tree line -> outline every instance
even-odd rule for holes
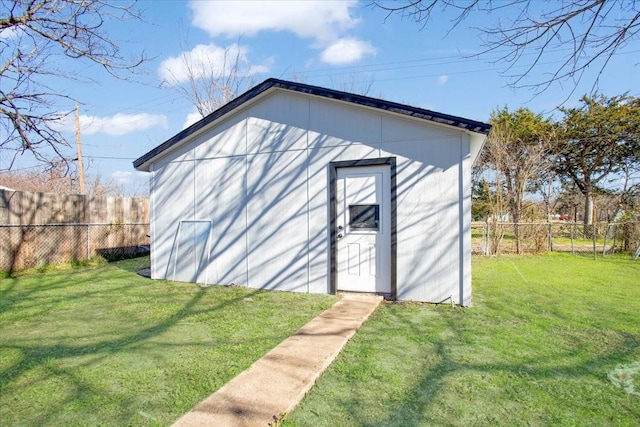
[[[550,220],[560,214],[563,219],[581,220],[586,227],[594,223],[595,199],[599,197],[608,199],[611,208],[607,219],[613,221],[637,219],[640,214],[640,99],[626,94],[608,97],[602,94],[582,97],[578,107],[559,109],[559,118],[547,117],[523,107],[513,110],[506,107],[498,108],[491,113],[489,122],[493,126],[478,160],[474,166],[474,179],[472,213],[474,220],[506,220],[513,223],[516,242],[519,234],[518,224],[525,218]]]

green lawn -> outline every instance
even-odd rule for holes
[[[386,304],[376,311],[297,408],[285,421],[286,426],[561,426],[638,426],[640,421],[640,260],[634,262],[629,256],[600,258],[595,260],[555,253],[537,256],[478,258],[473,260],[474,308],[466,309],[416,304]],[[609,375],[618,381],[625,372],[627,391],[615,386]]]
[[[264,292],[236,287],[218,287],[202,288],[196,285],[148,280],[134,273],[148,264],[148,259],[143,258],[104,265],[20,276],[0,280],[0,426],[84,425],[168,425],[244,369],[316,315],[333,304],[336,297],[278,292]]]
[[[549,255],[474,259],[474,308],[466,309],[417,304],[387,304],[379,308],[284,424],[291,426],[574,425],[638,425],[640,418],[640,383],[629,381],[625,392],[609,379],[640,370],[640,262],[619,255],[595,260],[554,253]],[[0,280],[0,425],[168,425],[336,300],[332,297],[220,287],[203,288],[193,285],[144,279],[134,273],[149,261],[140,259]]]

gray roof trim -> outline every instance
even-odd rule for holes
[[[186,138],[268,90],[272,88],[278,88],[346,102],[430,121],[437,123],[462,129],[472,132],[488,135],[492,125],[481,122],[388,101],[300,83],[270,78],[259,84],[207,116],[174,136],[134,161],[133,165],[136,169],[140,168],[146,163],[179,143]]]

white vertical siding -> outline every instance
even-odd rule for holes
[[[355,143],[364,143],[376,149],[381,137],[380,124],[380,113],[353,107],[344,103],[318,99],[311,99],[309,109],[310,144],[313,148],[334,147],[348,145]]]
[[[178,267],[182,268],[176,279],[194,277],[193,263],[183,258],[179,260],[175,251],[177,246],[178,232],[178,226],[180,219],[194,218],[194,202],[195,186],[193,149],[183,149],[176,152],[159,162],[154,164],[154,171],[152,184],[153,198],[153,210],[154,232],[152,249],[154,260],[153,278],[173,278],[174,265],[178,273]],[[188,235],[188,230],[184,235]]]
[[[322,293],[329,292],[329,231],[329,185],[328,166],[331,161],[349,160],[380,157],[379,143],[380,139],[380,115],[341,103],[315,99],[310,99],[309,106],[308,158],[309,196],[308,202],[309,216],[309,288],[311,292]]]
[[[461,205],[459,223],[460,221],[460,259],[460,263],[461,270],[460,274],[459,291],[461,301],[461,305],[468,306],[472,305],[471,253],[472,249],[471,244],[471,211],[472,189],[471,174],[472,164],[471,157],[472,143],[470,138],[466,135],[462,135],[460,149],[460,154],[461,158],[459,180],[460,195]]]
[[[258,154],[249,157],[247,183],[248,222],[247,227],[249,278],[249,287],[301,291],[306,292],[308,287],[307,260],[307,228],[306,151],[300,150]]]
[[[198,137],[189,145],[195,147],[195,159],[205,159],[220,158],[232,156],[241,156],[246,154],[246,114],[240,113],[230,118],[217,126],[214,133],[210,132],[202,134]]]
[[[282,93],[263,99],[248,111],[247,128],[247,187],[246,191],[247,219],[248,283],[250,287],[308,292],[307,252],[307,241],[308,220],[307,211],[306,160],[308,109],[308,100],[303,97]]]
[[[459,175],[461,133],[447,131],[441,128],[421,125],[409,120],[383,117],[382,135],[384,140],[381,145],[383,156],[397,156],[397,269],[398,299],[437,302],[443,302],[452,297],[455,303],[460,303],[459,287],[460,283],[459,195],[460,191],[458,179]]]
[[[158,223],[155,219],[157,211],[155,206],[155,202],[157,195],[155,188],[156,178],[155,165],[151,163],[150,168],[149,186],[150,212],[150,249],[156,248],[156,244],[155,240],[157,235],[156,230]],[[150,250],[150,267],[151,277],[156,279],[160,277],[158,270],[161,264],[158,259],[154,250]]]
[[[452,297],[456,303],[470,304],[470,138],[462,132],[340,102],[314,98],[303,94],[276,91],[220,123],[154,164],[152,184],[153,200],[153,278],[170,277],[174,263],[178,261],[182,277],[203,281],[206,273],[209,283],[236,283],[252,287],[323,293],[329,291],[329,257],[328,164],[332,161],[395,156],[397,160],[397,282],[399,299],[438,302]],[[180,219],[212,220],[210,261],[203,265],[174,258],[177,225]]]
[[[209,283],[216,283],[244,285],[248,283],[246,264],[247,249],[245,232],[247,224],[246,219],[246,179],[242,173],[245,169],[246,157],[241,156],[198,160],[196,164],[196,179],[198,191],[196,201],[197,208],[196,217],[200,219],[208,219],[212,221],[212,231],[210,245],[210,256],[206,274]],[[202,276],[199,281],[204,281]]]
[[[309,111],[308,100],[302,97],[286,93],[279,93],[275,95],[264,98],[247,112],[248,117],[247,130],[247,154],[278,152],[290,150],[306,150],[307,142],[306,136]]]

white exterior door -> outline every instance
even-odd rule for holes
[[[337,173],[336,213],[337,239],[337,291],[345,291],[391,293],[391,212],[390,169],[388,165],[338,168]]]

